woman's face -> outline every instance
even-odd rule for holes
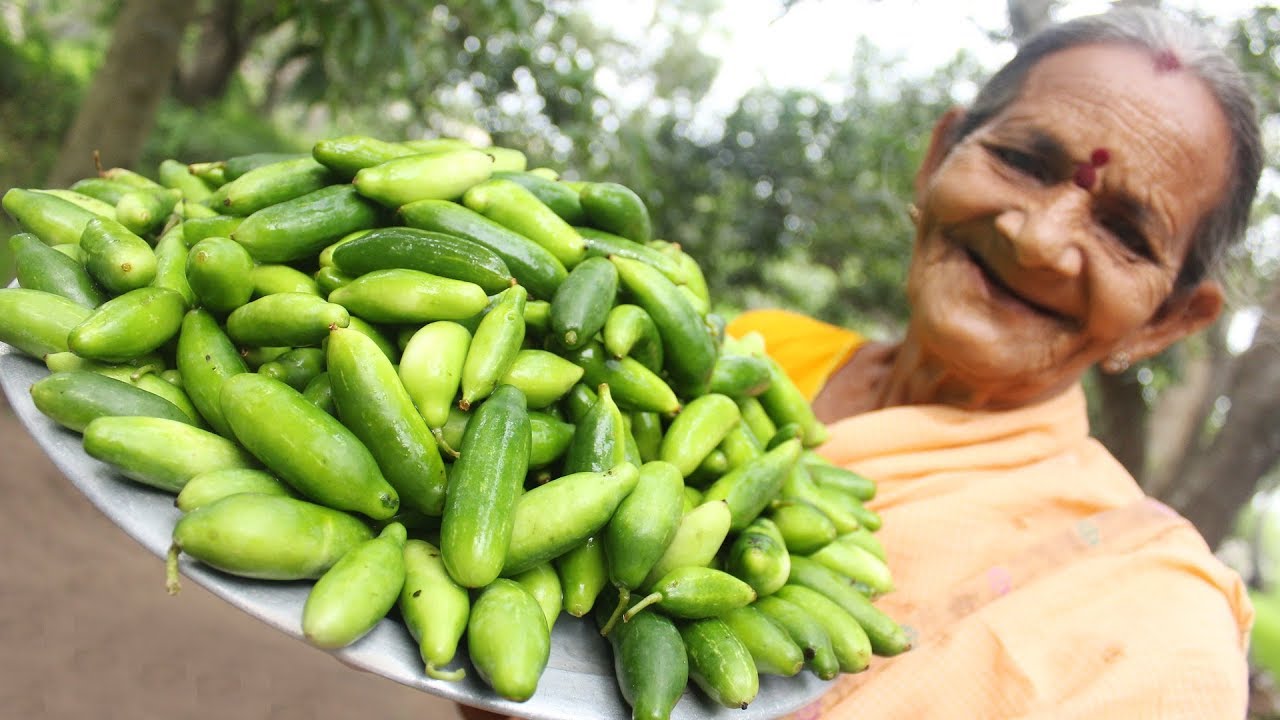
[[[917,183],[921,219],[907,288],[913,314],[909,332],[952,378],[969,387],[981,404],[1019,404],[1043,397],[1075,381],[1087,367],[1118,351],[1134,359],[1149,356],[1211,321],[1221,307],[1221,292],[1210,282],[1166,304],[1200,219],[1216,204],[1227,183],[1231,135],[1212,94],[1191,73],[1141,50],[1117,45],[1090,45],[1062,51],[1044,58],[1030,72],[1016,101],[952,147],[944,139],[955,115],[942,121]]]

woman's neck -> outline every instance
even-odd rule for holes
[[[824,422],[831,422],[848,416],[882,408],[897,403],[887,402],[886,391],[896,384],[891,379],[896,359],[901,347],[900,343],[869,342],[857,349],[846,364],[835,370],[826,381],[812,403],[816,416]]]
[[[896,406],[922,404],[945,404],[966,409],[1000,410],[1035,402],[1062,389],[1058,388],[1041,396],[1022,398],[1018,388],[1006,388],[1007,393],[998,392],[996,388],[964,381],[909,336],[895,343],[871,342],[858,349],[846,364],[833,373],[813,402],[815,414],[826,423],[860,413]]]

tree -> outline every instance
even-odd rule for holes
[[[94,173],[94,153],[100,151],[104,165],[130,165],[135,162],[154,124],[157,108],[166,94],[176,66],[179,44],[195,6],[188,0],[124,0],[115,22],[110,48],[79,108],[47,181],[48,185],[63,186]]]
[[[92,151],[101,148],[105,164],[136,165],[161,101],[171,95],[182,103],[200,107],[223,99],[233,88],[257,96],[259,112],[299,127],[313,126],[317,111],[326,119],[316,135],[342,130],[410,136],[438,134],[458,125],[478,126],[495,133],[515,127],[497,111],[500,97],[516,88],[512,70],[521,66],[534,73],[551,67],[553,76],[538,76],[541,105],[560,119],[590,120],[598,94],[590,89],[593,74],[578,66],[579,54],[569,53],[571,68],[559,70],[566,51],[557,46],[548,61],[534,62],[547,43],[567,43],[570,48],[585,37],[588,49],[605,40],[587,20],[558,4],[535,0],[454,1],[432,5],[402,0],[282,0],[213,0],[179,3],[172,0],[128,0],[121,6],[107,56],[95,77],[48,183],[61,186],[93,172]],[[449,93],[464,87],[478,92],[461,117],[450,106]],[[184,28],[203,4],[193,41],[185,53],[179,53]],[[395,121],[387,108],[407,103],[411,111]]]
[[[278,9],[270,4],[247,2],[240,0],[211,0],[199,18],[197,36],[191,51],[181,57],[174,85],[174,95],[185,104],[199,106],[223,96],[249,50],[258,38],[278,23]]]
[[[1280,364],[1276,355],[1280,344],[1280,298],[1280,284],[1274,284],[1264,307],[1264,316],[1270,319],[1259,326],[1253,345],[1230,364],[1230,379],[1224,395],[1232,399],[1225,425],[1201,452],[1189,453],[1178,463],[1183,479],[1168,491],[1168,502],[1189,518],[1213,545],[1226,537],[1240,508],[1253,496],[1259,481],[1280,460],[1280,402],[1276,390],[1280,385]]]

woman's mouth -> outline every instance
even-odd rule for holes
[[[1059,321],[1066,322],[1070,319],[1057,311],[1036,302],[1019,293],[1003,281],[986,263],[979,255],[969,248],[964,248],[964,252],[970,260],[979,270],[991,291],[993,296],[1000,299],[1013,302],[1030,309],[1035,312]]]

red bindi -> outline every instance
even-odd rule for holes
[[[1182,64],[1179,58],[1170,50],[1165,50],[1158,53],[1155,58],[1155,67],[1158,72],[1168,72],[1177,70],[1181,68]]]
[[[1110,156],[1109,151],[1104,148],[1098,148],[1093,151],[1090,157],[1090,165],[1096,168],[1104,166],[1109,162]]]
[[[1092,165],[1083,163],[1079,163],[1073,176],[1073,180],[1075,184],[1083,189],[1088,190],[1093,186],[1097,178],[1096,168]]]

